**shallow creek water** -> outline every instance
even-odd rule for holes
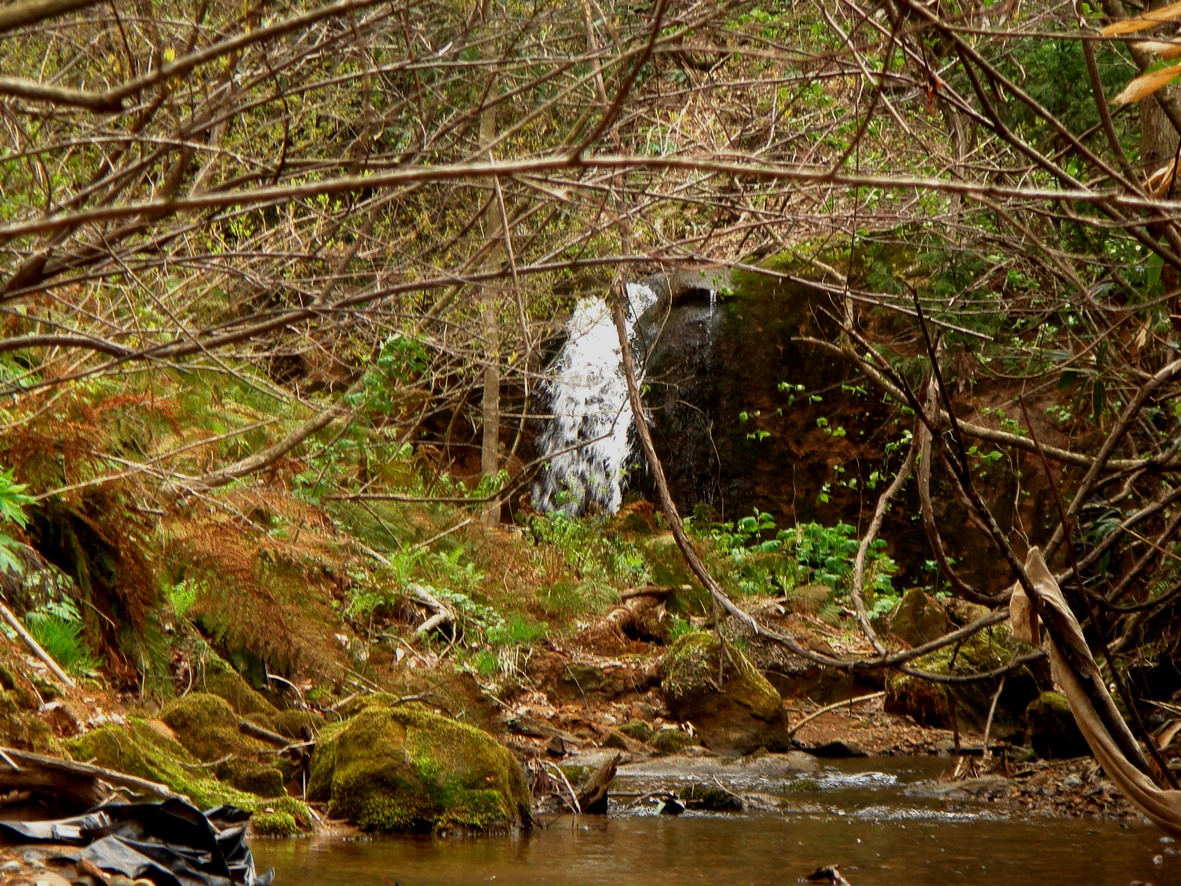
[[[496,838],[406,838],[367,841],[311,840],[255,842],[254,849],[259,869],[276,868],[276,883],[315,886],[397,883],[401,886],[461,886],[475,883],[667,886],[671,884],[791,884],[822,865],[837,864],[854,886],[970,886],[1023,886],[1129,884],[1137,880],[1158,885],[1181,884],[1181,847],[1150,826],[1012,816],[981,802],[947,801],[921,787],[946,767],[946,760],[880,759],[829,765],[810,775],[777,775],[772,771],[715,776],[661,771],[659,762],[631,769],[615,781],[617,792],[635,794],[693,782],[720,785],[741,794],[756,794],[767,810],[732,814],[688,812],[676,817],[657,815],[651,803],[620,800],[609,817],[553,818],[531,835]]]

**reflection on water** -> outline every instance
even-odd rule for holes
[[[791,883],[822,865],[835,863],[855,886],[969,886],[1048,886],[1052,884],[1127,885],[1137,880],[1161,886],[1181,883],[1181,847],[1150,826],[1103,822],[1002,818],[990,807],[916,800],[902,791],[915,774],[897,769],[887,772],[829,770],[807,784],[820,790],[805,797],[794,793],[790,782],[761,786],[781,795],[785,811],[732,815],[687,813],[678,817],[632,814],[557,820],[526,838],[410,838],[360,842],[314,840],[258,841],[254,847],[259,867],[275,866],[278,883],[314,886],[397,883],[401,886],[461,886],[474,883],[658,886]]]

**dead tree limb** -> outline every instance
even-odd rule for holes
[[[92,765],[4,747],[2,751],[5,764],[0,766],[0,786],[13,788],[56,791],[87,807],[96,805],[106,799],[110,792],[101,784],[120,786],[167,799],[187,799],[164,785],[141,778]]]
[[[74,682],[23,626],[15,615],[4,603],[0,602],[0,614],[37,658],[44,663],[57,678],[67,687],[74,688],[76,684]]]
[[[1114,703],[1087,645],[1081,629],[1037,547],[1030,549],[1025,565],[1033,595],[1023,583],[1014,587],[1010,605],[1015,635],[1029,641],[1037,640],[1037,621],[1040,616],[1049,636],[1051,662],[1054,678],[1068,697],[1073,715],[1096,758],[1106,773],[1131,803],[1156,824],[1171,835],[1181,836],[1181,791],[1161,789],[1148,775],[1146,761]]]

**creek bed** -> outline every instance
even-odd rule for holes
[[[678,773],[655,762],[627,768],[616,781],[616,790],[634,795],[694,783],[715,784],[758,798],[758,810],[741,813],[685,813],[677,817],[657,815],[652,803],[620,801],[608,817],[553,818],[531,835],[494,838],[449,838],[411,837],[364,841],[331,840],[257,841],[253,847],[259,868],[276,867],[276,883],[324,886],[396,882],[402,886],[460,886],[478,883],[579,886],[792,883],[824,864],[837,864],[854,886],[927,886],[1088,884],[1181,883],[1181,847],[1152,826],[1106,821],[1020,817],[983,802],[949,802],[925,793],[921,786],[947,768],[947,760],[889,758],[827,764],[814,772],[778,776],[774,772]]]

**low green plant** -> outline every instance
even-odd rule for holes
[[[26,628],[48,654],[66,671],[78,675],[85,675],[97,669],[101,663],[93,654],[83,636],[83,622],[76,605],[72,599],[65,597],[51,601],[27,613],[24,618]]]
[[[631,585],[649,582],[652,577],[651,565],[641,549],[631,540],[605,530],[603,519],[595,516],[571,517],[559,511],[534,517],[529,524],[529,537],[536,547],[553,549],[583,578],[602,583],[619,582]]]
[[[689,621],[679,616],[672,616],[668,623],[669,635],[668,642],[670,646],[680,637],[691,632],[695,629],[694,625]]]

